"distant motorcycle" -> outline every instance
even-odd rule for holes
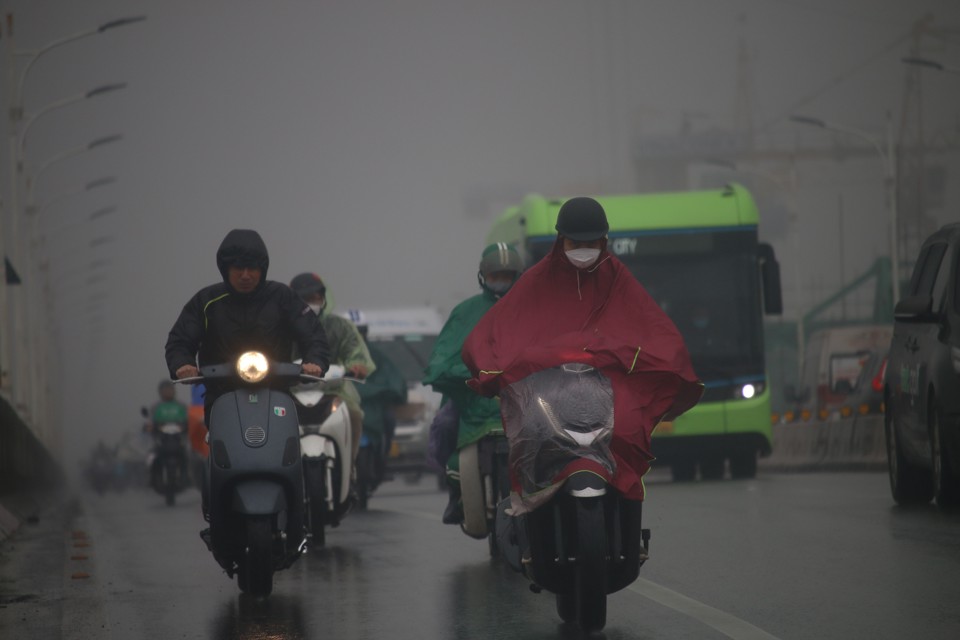
[[[277,387],[288,387],[302,380],[319,381],[316,377],[303,375],[298,364],[269,362],[262,353],[251,351],[241,355],[236,362],[202,367],[198,378],[182,379],[177,382],[231,383],[238,388],[218,397],[211,408],[209,417],[208,502],[210,525],[209,534],[204,539],[216,560],[232,579],[235,574],[241,591],[256,596],[267,596],[272,592],[274,572],[290,567],[305,550],[307,543],[304,525],[304,486],[296,405],[290,395]]]
[[[89,480],[92,487],[97,494],[102,496],[107,490],[114,487],[115,481],[115,472],[116,466],[115,457],[111,452],[105,451],[96,451],[91,458],[87,470]]]
[[[649,551],[649,530],[641,528],[642,502],[623,498],[611,483],[616,466],[609,448],[613,433],[613,395],[609,379],[592,366],[571,363],[538,372],[505,388],[501,393],[504,415],[521,415],[516,424],[508,424],[510,462],[523,494],[499,503],[496,530],[502,555],[514,569],[532,581],[535,593],[543,588],[556,594],[557,613],[566,622],[574,622],[586,632],[601,630],[606,624],[606,595],[624,588],[636,579]]]
[[[156,492],[164,496],[166,505],[173,506],[176,500],[176,495],[186,489],[189,484],[189,475],[187,463],[187,455],[185,445],[186,427],[181,424],[171,422],[155,426],[154,438],[155,444],[150,469],[151,485]],[[149,414],[147,408],[142,408],[141,412],[146,418]]]
[[[347,379],[362,382],[345,376],[344,367],[331,364],[322,381],[304,382],[291,389],[291,394],[296,404],[299,426],[304,484],[305,508],[305,520],[311,544],[318,547],[325,545],[325,527],[337,527],[352,505],[350,486],[353,473],[351,422],[348,410],[341,398],[324,392],[324,385]]]

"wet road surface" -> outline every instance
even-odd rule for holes
[[[29,525],[0,548],[0,638],[216,638],[261,639],[364,638],[381,639],[576,638],[580,634],[559,622],[551,593],[531,594],[523,577],[488,557],[487,546],[438,521],[446,499],[429,477],[414,486],[398,480],[381,487],[366,512],[355,512],[328,534],[326,549],[311,551],[287,571],[277,573],[273,595],[264,602],[243,596],[213,561],[200,539],[199,495],[191,490],[169,509],[158,494],[137,490],[101,497],[81,491],[78,512],[66,508],[44,514],[38,525]],[[651,556],[636,584],[609,597],[607,628],[594,638],[626,639],[960,638],[960,514],[929,507],[905,510],[892,506],[884,473],[765,474],[753,481],[673,484],[655,471],[649,478],[643,525],[652,529]]]

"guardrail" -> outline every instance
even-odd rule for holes
[[[0,542],[12,534],[22,522],[35,514],[39,507],[38,496],[48,493],[62,485],[64,477],[60,466],[5,399],[0,396]]]
[[[887,463],[883,415],[868,415],[836,420],[791,423],[773,425],[772,455],[759,461],[763,468],[785,470],[841,469],[885,469]]]

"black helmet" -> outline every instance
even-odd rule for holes
[[[261,269],[261,283],[265,280],[269,262],[269,256],[264,242],[259,234],[255,230],[241,229],[234,229],[229,232],[221,243],[216,256],[218,268],[226,282],[228,278],[228,268],[233,267],[252,267]]]
[[[319,293],[325,296],[326,288],[323,281],[317,274],[305,272],[294,277],[291,281],[289,286],[296,294],[302,298],[315,293]]]
[[[603,207],[595,199],[588,197],[575,197],[566,201],[559,210],[556,229],[560,235],[575,241],[591,241],[603,238],[609,230],[609,225]]]

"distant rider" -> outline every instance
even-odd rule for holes
[[[445,524],[459,524],[463,519],[459,473],[459,449],[476,442],[489,433],[502,432],[500,410],[496,399],[482,397],[467,387],[466,382],[472,375],[461,358],[461,350],[467,336],[482,317],[510,290],[522,273],[522,262],[517,250],[504,243],[495,243],[483,249],[477,276],[482,292],[462,302],[453,309],[438,337],[426,368],[423,382],[444,396],[442,404],[452,402],[458,417],[457,449],[447,460],[447,474],[449,501],[442,517]]]
[[[367,377],[365,384],[358,387],[364,416],[364,433],[381,444],[375,470],[374,487],[383,481],[385,473],[385,465],[396,426],[395,406],[406,403],[408,393],[407,382],[399,368],[376,343],[368,340],[369,325],[364,314],[360,310],[350,309],[347,316],[353,321],[364,340],[375,366],[375,371]]]
[[[176,424],[186,431],[188,420],[188,411],[186,405],[176,399],[176,392],[174,384],[169,380],[162,380],[157,387],[160,398],[151,408],[148,415],[149,419],[148,429],[154,439],[154,449],[148,458],[147,463],[151,473],[151,483],[155,486],[159,480],[160,469],[153,467],[157,452],[155,447],[159,446],[158,435],[158,429],[164,424]],[[185,468],[181,470],[186,472]]]
[[[342,365],[350,375],[363,380],[375,371],[376,367],[360,333],[351,321],[332,312],[333,306],[331,297],[322,279],[317,274],[305,272],[297,275],[290,281],[290,287],[320,318],[330,350],[330,363]],[[325,393],[341,397],[347,406],[351,424],[352,452],[352,459],[355,460],[359,449],[364,417],[360,402],[360,396],[354,384],[349,381],[343,381],[341,385],[325,387]]]

